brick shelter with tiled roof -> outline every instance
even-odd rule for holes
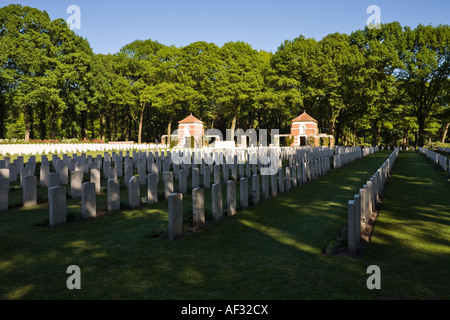
[[[291,146],[306,146],[309,137],[313,137],[315,142],[315,146],[320,146],[320,138],[324,137],[330,138],[330,145],[334,144],[334,140],[333,136],[322,134],[319,133],[318,124],[317,120],[313,118],[305,111],[304,113],[292,120],[291,131],[291,136],[295,139]]]
[[[190,139],[188,143],[186,137],[194,137],[195,140],[204,135],[204,131],[203,122],[191,114],[189,116],[182,120],[177,123],[179,123],[178,130],[178,146],[184,146],[188,144],[190,148]]]

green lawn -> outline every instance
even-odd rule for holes
[[[401,299],[450,299],[450,293],[450,185],[439,170],[437,165],[432,164],[425,156],[415,153],[401,153],[390,181],[387,188],[387,193],[383,203],[380,216],[377,220],[373,237],[364,260],[381,268],[382,276],[382,289],[379,295],[383,297],[388,291],[389,297]]]
[[[167,200],[133,210],[125,210],[96,218],[51,228],[40,225],[48,216],[48,206],[44,201],[34,208],[15,208],[6,212],[0,212],[0,298],[5,299],[312,299],[449,298],[448,287],[450,277],[449,262],[449,217],[450,207],[449,186],[426,160],[414,152],[401,152],[375,229],[375,233],[364,258],[355,259],[322,255],[323,248],[346,223],[347,202],[383,163],[391,151],[381,151],[375,154],[354,162],[306,184],[214,224],[183,238],[173,241],[155,238],[155,232],[167,223]],[[366,268],[373,263],[381,267],[381,290],[368,290],[366,286]],[[66,268],[73,263],[81,268],[81,290],[68,290]],[[190,207],[190,196],[185,196],[185,211]],[[420,178],[422,174],[428,179],[423,186]],[[414,245],[408,241],[407,237],[412,237]]]

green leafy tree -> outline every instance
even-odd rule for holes
[[[217,104],[219,108],[218,113],[223,114],[230,123],[231,136],[233,137],[238,119],[245,117],[248,113],[250,107],[254,102],[255,97],[264,83],[264,79],[260,71],[261,69],[257,51],[251,48],[251,46],[243,42],[228,42],[220,49],[220,54],[223,64],[217,74],[217,83],[216,87],[217,93]]]
[[[404,49],[401,55],[402,65],[399,69],[398,76],[399,84],[406,93],[408,100],[412,107],[412,111],[417,120],[418,126],[418,146],[424,146],[424,135],[427,121],[432,113],[439,111],[435,109],[444,107],[436,103],[439,95],[448,83],[448,78],[450,75],[450,27],[447,25],[440,25],[436,27],[419,25],[416,29],[411,29],[405,26],[404,35]]]

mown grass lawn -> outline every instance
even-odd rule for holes
[[[362,259],[324,255],[323,248],[346,223],[347,203],[385,160],[391,152],[381,151],[375,154],[356,161],[304,185],[243,211],[187,236],[173,241],[153,237],[156,231],[167,223],[167,200],[133,210],[124,210],[92,219],[70,223],[52,228],[39,226],[48,216],[48,205],[44,202],[33,208],[16,208],[0,214],[0,298],[5,299],[218,299],[369,299],[448,298],[449,260],[449,187],[434,168],[415,152],[401,152],[375,229],[373,241]],[[382,290],[367,290],[367,266],[377,264],[381,269]],[[67,290],[66,283],[68,276],[66,270],[69,265],[78,265],[81,270],[81,290]],[[185,196],[185,209],[190,207],[190,196]],[[422,173],[428,179],[423,186]]]
[[[385,297],[385,292],[389,292],[389,297],[401,299],[450,299],[450,293],[450,226],[450,186],[442,170],[424,156],[415,152],[405,152],[401,153],[387,188],[386,196],[382,205],[381,213],[377,221],[371,243],[364,259],[368,263],[376,264],[381,268],[383,285],[379,295]]]

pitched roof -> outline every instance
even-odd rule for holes
[[[292,120],[292,122],[301,122],[312,121],[317,123],[317,120],[316,120],[309,115],[305,112],[304,113]]]
[[[191,114],[189,116],[184,119],[178,122],[181,123],[203,123],[203,122],[195,117]]]

